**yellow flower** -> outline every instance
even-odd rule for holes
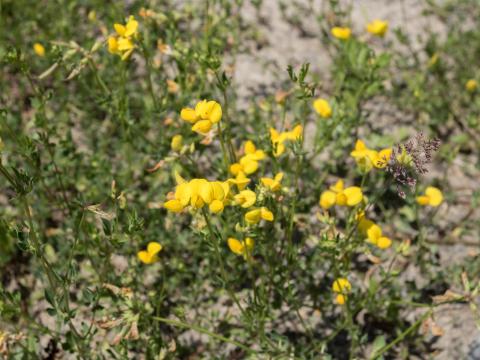
[[[183,139],[182,135],[178,134],[174,136],[173,137],[171,141],[171,149],[176,152],[178,152],[181,150],[182,146]]]
[[[271,190],[271,191],[276,192],[280,190],[281,188],[281,181],[283,177],[283,172],[279,172],[281,173],[276,174],[274,178],[269,178],[265,177],[261,178],[261,180],[262,184]]]
[[[46,52],[44,47],[43,45],[39,43],[35,43],[33,46],[33,49],[36,55],[38,55],[40,57],[44,57]]]
[[[376,19],[366,25],[367,31],[372,34],[377,36],[382,37],[384,36],[388,29],[388,23],[389,22]]]
[[[197,103],[194,109],[190,108],[186,108],[182,109],[180,115],[183,120],[188,122],[192,124],[192,131],[199,133],[204,135],[209,132],[213,125],[221,120],[222,114],[222,109],[219,103],[215,101],[210,101],[204,100]]]
[[[351,290],[351,285],[347,278],[338,278],[333,282],[332,287],[333,292],[338,293],[344,294],[348,294]]]
[[[380,168],[384,168],[388,163],[390,159],[392,152],[392,148],[387,148],[380,151],[379,152],[368,148],[362,140],[356,140],[355,148],[350,154],[355,160],[361,171],[366,172],[370,171],[373,167]]]
[[[418,196],[416,199],[418,204],[422,206],[429,206],[436,207],[440,205],[443,201],[443,195],[440,189],[430,186],[431,187],[427,187],[425,191],[425,195]]]
[[[245,176],[246,175],[242,172],[241,172],[235,177],[237,178],[232,179],[232,178],[227,180],[228,183],[231,184],[235,184],[240,192],[242,190],[250,183],[251,180]]]
[[[466,82],[465,87],[467,91],[472,92],[476,91],[478,84],[476,80],[472,79],[471,79]]]
[[[328,209],[335,204],[341,206],[354,206],[361,202],[363,198],[363,194],[360,188],[355,186],[344,188],[344,184],[343,180],[338,180],[337,183],[328,190],[322,193],[320,199],[320,206],[324,209]]]
[[[130,16],[126,24],[124,25],[116,23],[115,22],[114,27],[116,34],[109,37],[107,41],[108,45],[108,49],[110,53],[115,54],[120,56],[122,60],[127,60],[133,51],[135,47],[134,39],[137,35],[138,27],[138,23],[135,19],[134,16]]]
[[[344,305],[347,299],[347,296],[342,294],[337,294],[336,297],[336,302],[340,305]]]
[[[243,190],[238,194],[234,196],[235,202],[244,208],[248,208],[254,205],[256,201],[256,193],[250,190]]]
[[[323,118],[330,118],[332,114],[332,110],[330,105],[327,100],[322,98],[319,98],[314,101],[313,106],[316,112]]]
[[[232,252],[238,255],[242,255],[243,256],[245,260],[249,257],[250,257],[253,250],[254,244],[254,240],[249,237],[248,237],[244,239],[246,240],[240,241],[234,238],[228,238],[227,242],[229,247]]]
[[[257,171],[259,166],[258,162],[266,158],[265,151],[257,149],[253,142],[249,140],[245,142],[244,147],[244,155],[240,158],[239,162],[231,165],[229,171],[234,175],[238,177],[238,174],[249,175]]]
[[[351,29],[347,27],[334,27],[331,29],[331,33],[335,38],[343,40],[348,40],[351,36]]]
[[[273,221],[274,219],[273,213],[265,207],[260,207],[262,208],[258,208],[251,210],[245,214],[245,219],[248,224],[254,225],[258,223],[262,219],[268,221]]]
[[[147,250],[138,251],[137,256],[140,261],[145,264],[151,264],[159,260],[157,254],[162,250],[162,246],[160,243],[156,242],[149,242],[147,246]]]
[[[166,209],[172,212],[181,212],[186,206],[190,206],[194,209],[201,209],[205,204],[209,205],[210,212],[217,213],[223,211],[224,207],[228,200],[227,197],[230,190],[228,182],[211,181],[211,182],[204,179],[193,179],[187,183],[183,178],[177,177],[177,185],[174,196],[174,199],[168,201],[163,205]]]
[[[271,140],[273,147],[273,153],[275,157],[278,157],[285,152],[285,141],[297,141],[302,138],[303,132],[303,127],[300,125],[296,125],[292,131],[289,131],[280,133],[276,130],[270,127],[270,134]]]
[[[358,225],[358,229],[361,234],[366,237],[366,240],[381,249],[385,249],[391,247],[392,241],[387,237],[383,236],[381,227],[376,224],[370,220],[366,219],[363,213],[359,216],[357,216],[358,221],[359,221]]]

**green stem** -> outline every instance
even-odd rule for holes
[[[179,321],[165,318],[161,317],[152,317],[152,319],[180,328],[190,329],[203,334],[207,335],[212,338],[226,343],[229,343],[236,346],[249,353],[257,353],[256,351],[241,343],[237,341],[230,339],[218,334],[212,332],[206,329],[196,325],[189,324]]]

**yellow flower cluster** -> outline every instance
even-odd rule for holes
[[[303,127],[300,125],[298,125],[293,128],[293,130],[279,133],[276,129],[270,127],[270,134],[271,140],[273,147],[273,153],[275,157],[278,157],[284,153],[285,149],[285,143],[288,141],[297,141],[302,138],[303,134]]]
[[[230,170],[231,174],[235,176],[239,179],[246,179],[246,175],[254,174],[258,169],[260,161],[266,158],[266,155],[264,151],[256,148],[255,144],[249,140],[244,143],[243,149],[244,155],[240,158],[239,162],[235,163],[230,166]]]
[[[182,109],[180,115],[183,120],[188,122],[192,124],[192,131],[196,132],[203,135],[207,134],[211,130],[212,126],[220,121],[222,117],[222,109],[220,104],[215,101],[210,101],[204,100],[197,103],[194,109],[190,108],[186,108]]]
[[[346,300],[347,300],[347,296],[351,291],[352,286],[348,280],[349,279],[343,278],[338,278],[333,282],[332,287],[333,292],[337,294],[336,297],[336,302],[341,305],[345,304]]]
[[[114,28],[117,34],[108,38],[108,49],[110,53],[115,54],[120,56],[122,60],[127,60],[133,51],[135,47],[134,41],[137,37],[138,23],[135,19],[134,16],[130,16],[126,24],[124,25],[116,23],[114,24]]]
[[[416,200],[419,205],[423,206],[427,206],[438,207],[443,201],[443,196],[442,192],[438,188],[430,186],[426,188],[425,193],[425,194],[417,197]]]
[[[388,22],[382,20],[376,19],[367,24],[366,29],[370,34],[380,37],[384,37],[388,29]],[[351,36],[352,30],[348,27],[333,27],[331,30],[331,34],[336,38],[342,40],[348,40]]]
[[[361,188],[355,186],[344,188],[344,184],[343,180],[338,180],[336,184],[332,186],[326,191],[321,194],[319,205],[326,210],[335,205],[344,206],[354,206],[360,203],[363,198],[363,194]]]
[[[357,215],[358,225],[358,229],[361,235],[365,237],[365,240],[381,249],[386,249],[391,246],[392,242],[388,237],[383,236],[381,227],[376,224],[372,221],[366,218],[364,212],[362,212]]]
[[[220,213],[229,202],[230,187],[228,182],[213,181],[209,181],[205,179],[194,179],[188,182],[178,176],[177,177],[177,186],[174,194],[174,198],[164,203],[164,207],[169,211],[177,213],[183,211],[187,206],[191,206],[194,209],[200,209],[207,205],[212,213]]]
[[[387,165],[392,153],[392,148],[387,148],[380,151],[373,150],[368,148],[363,141],[357,140],[355,145],[355,149],[350,154],[355,160],[361,171],[366,172],[370,171],[374,167],[379,168],[383,168]]]
[[[159,260],[158,257],[158,253],[162,250],[162,246],[160,243],[156,242],[150,242],[147,246],[146,250],[139,251],[137,254],[138,259],[143,263],[146,264],[151,264]]]
[[[251,237],[246,237],[245,239],[241,241],[237,239],[233,238],[228,238],[227,242],[229,247],[232,252],[238,255],[242,255],[246,261],[249,257],[250,257],[253,250],[254,245],[254,241]]]

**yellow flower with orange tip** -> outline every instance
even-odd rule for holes
[[[341,305],[342,305],[346,302],[347,296],[351,291],[352,286],[348,280],[349,279],[343,278],[338,278],[333,282],[332,287],[332,291],[337,294],[336,297],[336,302]]]
[[[348,40],[351,36],[351,29],[348,27],[333,27],[331,30],[331,34],[336,38],[342,40]]]
[[[281,183],[284,173],[282,172],[279,173],[274,176],[273,180],[272,178],[262,177],[261,180],[262,184],[266,187],[270,189],[271,191],[276,192],[280,190],[281,188]]]
[[[313,106],[316,112],[323,118],[330,118],[332,114],[332,109],[330,105],[327,100],[322,98],[318,98],[313,102]]]
[[[196,104],[195,109],[189,108],[182,108],[180,115],[183,120],[188,122],[192,124],[192,131],[205,135],[207,133],[211,130],[212,126],[220,121],[222,117],[222,109],[220,104],[215,101],[202,100]]]
[[[228,238],[227,242],[229,247],[232,252],[238,255],[242,255],[243,256],[245,260],[250,257],[253,250],[254,245],[254,241],[252,238],[248,237],[241,241],[234,238]]]
[[[162,250],[162,246],[160,243],[156,242],[149,242],[146,250],[139,251],[137,254],[138,259],[143,263],[146,264],[151,264],[159,260],[158,257],[158,253]]]
[[[384,36],[388,29],[388,22],[377,19],[376,19],[366,25],[368,26],[366,28],[369,33],[370,33],[377,36],[382,37]]]
[[[43,45],[39,43],[35,43],[33,46],[33,49],[36,55],[40,57],[44,57],[46,52],[44,47]]]
[[[248,208],[254,205],[256,201],[256,193],[250,190],[242,190],[236,195],[234,197],[235,202],[239,205],[244,208]]]
[[[303,134],[303,128],[301,125],[297,125],[290,131],[283,132],[279,133],[276,129],[270,127],[270,134],[271,140],[273,147],[273,153],[276,158],[283,154],[286,148],[285,142],[290,141],[297,141],[301,139]]]
[[[245,220],[248,224],[253,225],[258,224],[262,219],[270,222],[274,220],[274,217],[272,212],[265,207],[260,207],[262,208],[258,208],[251,210],[245,214]]]
[[[425,194],[417,197],[416,200],[419,205],[424,206],[429,206],[436,207],[440,205],[443,201],[443,195],[440,189],[430,186],[425,189]]]
[[[476,80],[475,79],[471,79],[466,82],[465,87],[467,91],[472,92],[476,91],[478,84]]]
[[[361,202],[363,198],[363,194],[360,188],[355,186],[344,188],[344,184],[343,180],[338,180],[336,184],[332,186],[326,191],[321,194],[319,205],[326,210],[335,205],[344,206],[355,206]]]

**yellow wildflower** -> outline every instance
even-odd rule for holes
[[[425,194],[417,197],[416,199],[418,204],[422,206],[429,206],[436,207],[440,205],[443,201],[443,195],[440,189],[430,186],[425,189]]]
[[[143,263],[146,264],[151,264],[159,260],[157,254],[162,250],[162,246],[160,243],[156,242],[149,242],[146,250],[139,251],[137,254],[138,259]]]
[[[235,163],[230,166],[230,171],[233,175],[237,176],[242,173],[244,175],[249,175],[257,171],[259,166],[258,162],[266,158],[265,151],[257,149],[253,142],[249,140],[250,141],[246,141],[243,147],[244,149],[244,155],[240,159],[238,163]]]
[[[465,85],[466,90],[470,92],[475,92],[478,86],[478,84],[476,80],[475,79],[471,79],[467,81]]]
[[[240,191],[240,193],[234,196],[235,202],[244,208],[248,208],[254,205],[256,201],[256,193],[250,190],[242,190],[244,191]]]
[[[322,98],[318,98],[313,102],[313,106],[316,112],[323,118],[330,118],[332,114],[332,110],[330,105],[327,100]]]
[[[242,255],[243,256],[245,260],[251,255],[254,245],[254,241],[252,238],[248,237],[244,239],[246,240],[241,241],[234,238],[228,238],[227,242],[229,247],[232,252],[238,255]]]
[[[283,172],[279,172],[281,173],[276,174],[274,178],[269,178],[265,177],[261,178],[261,180],[262,184],[271,190],[271,191],[276,192],[280,190],[281,188],[281,181],[283,177]]]
[[[176,152],[178,152],[181,150],[182,146],[183,139],[182,135],[178,134],[174,136],[173,137],[171,141],[171,149]]]
[[[377,36],[382,37],[384,36],[388,29],[388,23],[389,22],[376,19],[366,25],[367,31],[372,34]]]
[[[188,122],[192,124],[192,131],[199,133],[204,135],[209,132],[213,125],[217,123],[221,120],[222,114],[222,109],[219,103],[215,101],[210,101],[204,100],[197,103],[194,109],[190,108],[186,108],[182,109],[180,115],[183,120]]]
[[[260,207],[262,208],[258,208],[251,210],[245,214],[245,219],[248,224],[254,225],[258,223],[262,219],[268,221],[273,221],[274,219],[273,213],[265,207]]]
[[[342,305],[346,302],[347,298],[347,294],[351,292],[351,285],[347,278],[338,278],[333,282],[332,287],[333,293],[337,293],[336,298],[336,302],[341,305]]]
[[[296,125],[293,130],[285,132],[279,133],[275,128],[270,128],[270,134],[271,140],[273,147],[273,153],[275,157],[279,157],[280,155],[284,153],[285,149],[286,149],[285,144],[286,141],[297,141],[302,138],[303,132],[303,127],[300,125]]]
[[[247,178],[243,172],[239,172],[237,176],[234,178],[232,178],[227,180],[229,184],[235,184],[240,192],[242,190],[250,183],[251,179]]]
[[[124,25],[116,23],[115,22],[114,27],[116,34],[109,37],[108,40],[108,49],[110,53],[115,54],[120,56],[122,60],[127,60],[133,51],[135,47],[134,39],[136,38],[138,29],[138,23],[135,19],[134,16],[130,16],[126,24]]]
[[[355,149],[349,154],[354,158],[361,170],[361,171],[366,172],[370,171],[374,167],[379,168],[383,168],[387,165],[392,153],[392,148],[387,148],[380,151],[376,151],[368,148],[363,141],[357,140],[355,145]]]
[[[381,227],[376,224],[370,220],[366,219],[363,212],[357,216],[358,224],[358,229],[361,234],[366,237],[366,240],[374,245],[375,245],[381,249],[385,249],[391,247],[392,241],[387,237],[383,236]]]
[[[336,38],[342,40],[348,40],[351,36],[351,29],[347,27],[333,27],[331,30],[331,34]]]
[[[44,47],[43,45],[39,43],[35,43],[33,46],[33,49],[36,55],[40,57],[44,57],[46,52]]]
[[[361,202],[363,198],[363,194],[360,188],[355,186],[344,188],[344,184],[343,180],[338,180],[336,184],[330,187],[330,189],[322,193],[320,199],[320,206],[324,209],[328,209],[335,204],[341,206],[354,206]]]

